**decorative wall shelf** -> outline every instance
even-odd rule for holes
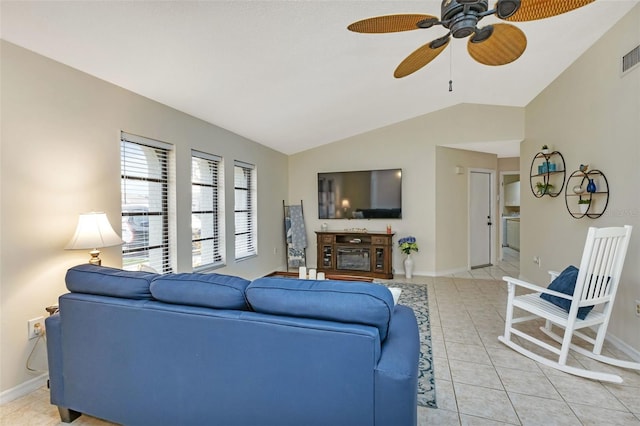
[[[561,193],[565,183],[566,171],[564,158],[561,153],[557,151],[547,153],[539,152],[533,157],[530,170],[530,185],[532,192],[536,198],[540,198],[545,195],[552,197],[556,197]],[[542,185],[542,188],[538,189],[537,184]]]
[[[567,179],[565,191],[565,201],[569,214],[573,217],[578,219],[586,216],[593,219],[598,218],[604,213],[608,205],[609,195],[609,189],[608,182],[605,175],[599,170],[584,171],[576,170]],[[579,200],[590,200],[584,212],[580,210]],[[591,180],[595,186],[595,190],[591,193],[587,188]]]

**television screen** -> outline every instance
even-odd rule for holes
[[[402,218],[402,169],[397,169],[380,170],[335,172],[318,173],[318,199],[319,219],[351,219]]]

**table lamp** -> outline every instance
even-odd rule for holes
[[[347,199],[343,199],[341,203],[341,205],[344,211],[344,216],[345,218],[348,217],[347,211],[350,209],[350,201]]]
[[[101,260],[99,257],[100,252],[98,248],[114,246],[123,244],[124,242],[113,229],[105,213],[99,212],[80,214],[75,234],[65,247],[65,249],[73,250],[78,249],[93,249],[90,252],[91,257],[89,263],[95,265],[101,265]]]

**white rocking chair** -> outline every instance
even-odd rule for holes
[[[508,284],[508,299],[504,335],[497,338],[503,343],[514,350],[540,363],[568,373],[592,379],[622,384],[622,378],[615,374],[594,371],[567,365],[567,360],[569,349],[601,362],[624,368],[640,370],[640,363],[625,361],[600,355],[602,350],[631,233],[632,227],[627,225],[623,227],[597,228],[589,228],[573,295],[569,295],[531,284],[521,280],[509,277],[502,277]],[[560,349],[513,327],[517,323],[544,318],[546,324],[539,329],[561,345]],[[541,347],[559,356],[557,361],[544,357],[525,348],[512,339],[512,334]],[[541,292],[569,300],[570,306],[568,311],[540,297]],[[593,345],[592,351],[570,343],[574,335]],[[579,308],[594,305],[603,307],[592,310],[582,319],[578,318]],[[514,295],[516,285],[536,292],[518,296]],[[514,318],[514,308],[519,308],[533,315]],[[595,339],[577,330],[589,327],[594,329],[596,335]],[[552,324],[564,329],[562,338],[552,331]],[[560,274],[550,271],[552,281]]]

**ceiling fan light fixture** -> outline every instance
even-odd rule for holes
[[[521,0],[498,0],[496,7],[496,15],[501,19],[506,19],[510,17],[517,12],[521,4]]]

